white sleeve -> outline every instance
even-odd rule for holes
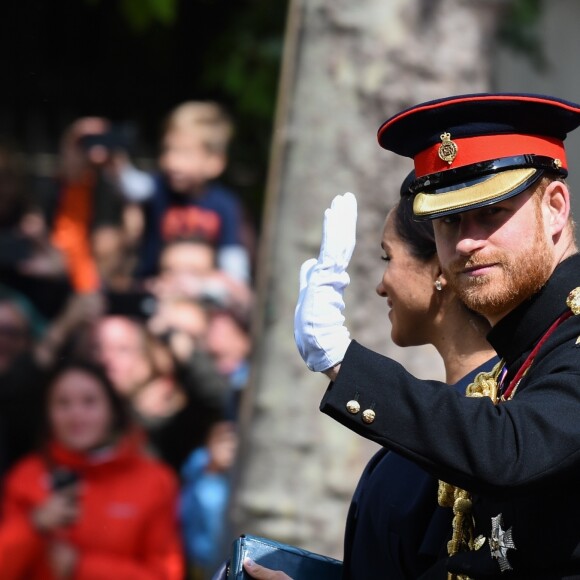
[[[118,185],[123,196],[127,201],[137,203],[145,201],[153,195],[155,184],[153,177],[149,173],[140,170],[130,164],[125,164],[118,174]]]
[[[249,283],[250,279],[250,269],[249,256],[245,247],[241,245],[227,245],[218,249],[217,256],[217,267],[222,270],[237,280]]]

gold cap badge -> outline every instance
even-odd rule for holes
[[[440,136],[442,142],[439,148],[438,153],[439,157],[450,165],[456,157],[458,152],[458,147],[456,143],[451,140],[451,135],[447,132],[443,132]]]

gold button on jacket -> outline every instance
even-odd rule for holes
[[[366,424],[370,424],[374,422],[376,415],[375,411],[371,409],[366,409],[362,414],[362,419]]]

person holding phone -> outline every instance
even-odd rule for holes
[[[26,457],[9,472],[5,482],[0,521],[0,567],[2,579],[9,580],[105,579],[113,576],[119,580],[183,580],[182,550],[176,519],[177,485],[171,470],[143,454],[141,439],[132,428],[124,405],[100,367],[81,362],[68,364],[56,372],[48,385],[45,402],[45,433],[47,442],[41,450]]]

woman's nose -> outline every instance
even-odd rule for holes
[[[387,295],[382,279],[376,287],[376,293],[381,297],[387,297]]]

